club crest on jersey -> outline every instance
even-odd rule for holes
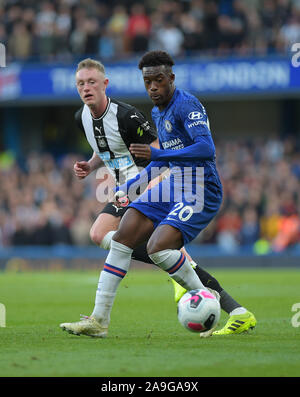
[[[97,138],[98,143],[101,148],[108,146],[107,145],[105,139],[101,138]]]
[[[169,120],[165,120],[165,130],[166,128],[167,132],[171,132],[172,130],[172,125],[170,121]]]
[[[199,120],[203,118],[204,116],[201,112],[197,111],[195,111],[190,113],[189,112],[188,118],[191,120]]]

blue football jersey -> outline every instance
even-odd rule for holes
[[[161,111],[156,107],[153,108],[152,117],[157,129],[162,150],[151,148],[151,162],[140,175],[149,175],[152,168],[160,164],[169,164],[171,175],[150,189],[145,191],[134,201],[129,205],[153,221],[154,227],[165,224],[170,225],[181,231],[184,245],[191,241],[204,229],[217,213],[222,201],[222,187],[216,167],[215,154],[215,147],[211,135],[208,118],[205,109],[196,97],[180,89],[176,89],[171,100],[165,109]]]
[[[157,129],[161,147],[163,149],[169,149],[176,150],[185,148],[197,142],[200,136],[207,135],[211,136],[209,125],[209,121],[204,107],[195,96],[183,90],[176,89],[171,100],[167,107],[161,111],[156,106],[152,110],[152,117]],[[183,167],[199,165],[203,166],[203,160],[196,160],[176,161],[175,159],[170,162],[170,168],[176,166]],[[213,146],[213,141],[211,141]]]

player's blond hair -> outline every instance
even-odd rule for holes
[[[103,64],[100,61],[94,60],[90,58],[86,58],[79,63],[76,70],[76,73],[82,69],[87,68],[87,69],[91,69],[93,68],[99,71],[105,75],[105,68]]]

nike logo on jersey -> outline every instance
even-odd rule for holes
[[[130,116],[131,119],[135,118],[139,118],[139,117],[135,112],[135,114]]]

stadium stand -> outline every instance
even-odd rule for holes
[[[300,4],[298,0],[266,0],[262,1],[228,0],[144,1],[143,3],[131,1],[112,1],[108,2],[93,0],[68,0],[40,1],[0,1],[0,41],[6,45],[8,60],[24,61],[29,59],[52,60],[68,60],[75,56],[96,55],[108,59],[121,59],[159,47],[166,50],[174,56],[187,56],[198,53],[213,55],[223,55],[229,53],[235,53],[241,55],[283,53],[289,50],[291,43],[300,42]]]
[[[289,53],[292,44],[300,41],[300,0],[223,0],[147,1],[141,2],[127,1],[67,0],[44,1],[22,0],[0,1],[0,42],[6,45],[7,64],[22,65],[34,63],[41,67],[59,62],[70,65],[87,56],[97,57],[105,62],[129,60],[148,50],[160,48],[167,51],[180,60],[198,57],[202,59],[233,55],[243,57],[282,55]],[[300,154],[299,139],[295,130],[291,135],[263,139],[258,137],[248,140],[241,135],[241,139],[217,141],[217,158],[224,189],[224,202],[219,215],[198,238],[196,243],[214,244],[232,251],[237,247],[252,246],[259,254],[270,251],[279,252],[300,243]],[[104,204],[96,201],[95,194],[99,181],[92,177],[80,182],[73,176],[73,163],[79,158],[76,153],[57,156],[50,151],[45,153],[27,153],[26,162],[21,164],[14,154],[6,151],[7,147],[0,140],[0,247],[65,244],[75,246],[91,245],[89,228]]]
[[[199,237],[197,242],[215,244],[232,249],[239,245],[244,246],[253,246],[261,240],[267,242],[274,251],[280,251],[300,241],[299,229],[300,195],[299,189],[300,169],[300,152],[292,139],[262,142],[257,138],[249,143],[245,141],[237,142],[225,142],[217,147],[218,166],[224,188],[224,199],[222,209],[217,217]],[[62,244],[85,245],[91,244],[89,233],[90,226],[104,204],[97,201],[96,196],[97,187],[100,181],[91,176],[84,181],[78,181],[73,174],[73,165],[78,156],[70,154],[66,155],[58,162],[49,154],[31,153],[23,169],[12,159],[5,161],[5,155],[0,162],[1,203],[0,208],[0,242],[1,246],[20,245],[47,245]],[[289,229],[288,234],[283,231]]]

